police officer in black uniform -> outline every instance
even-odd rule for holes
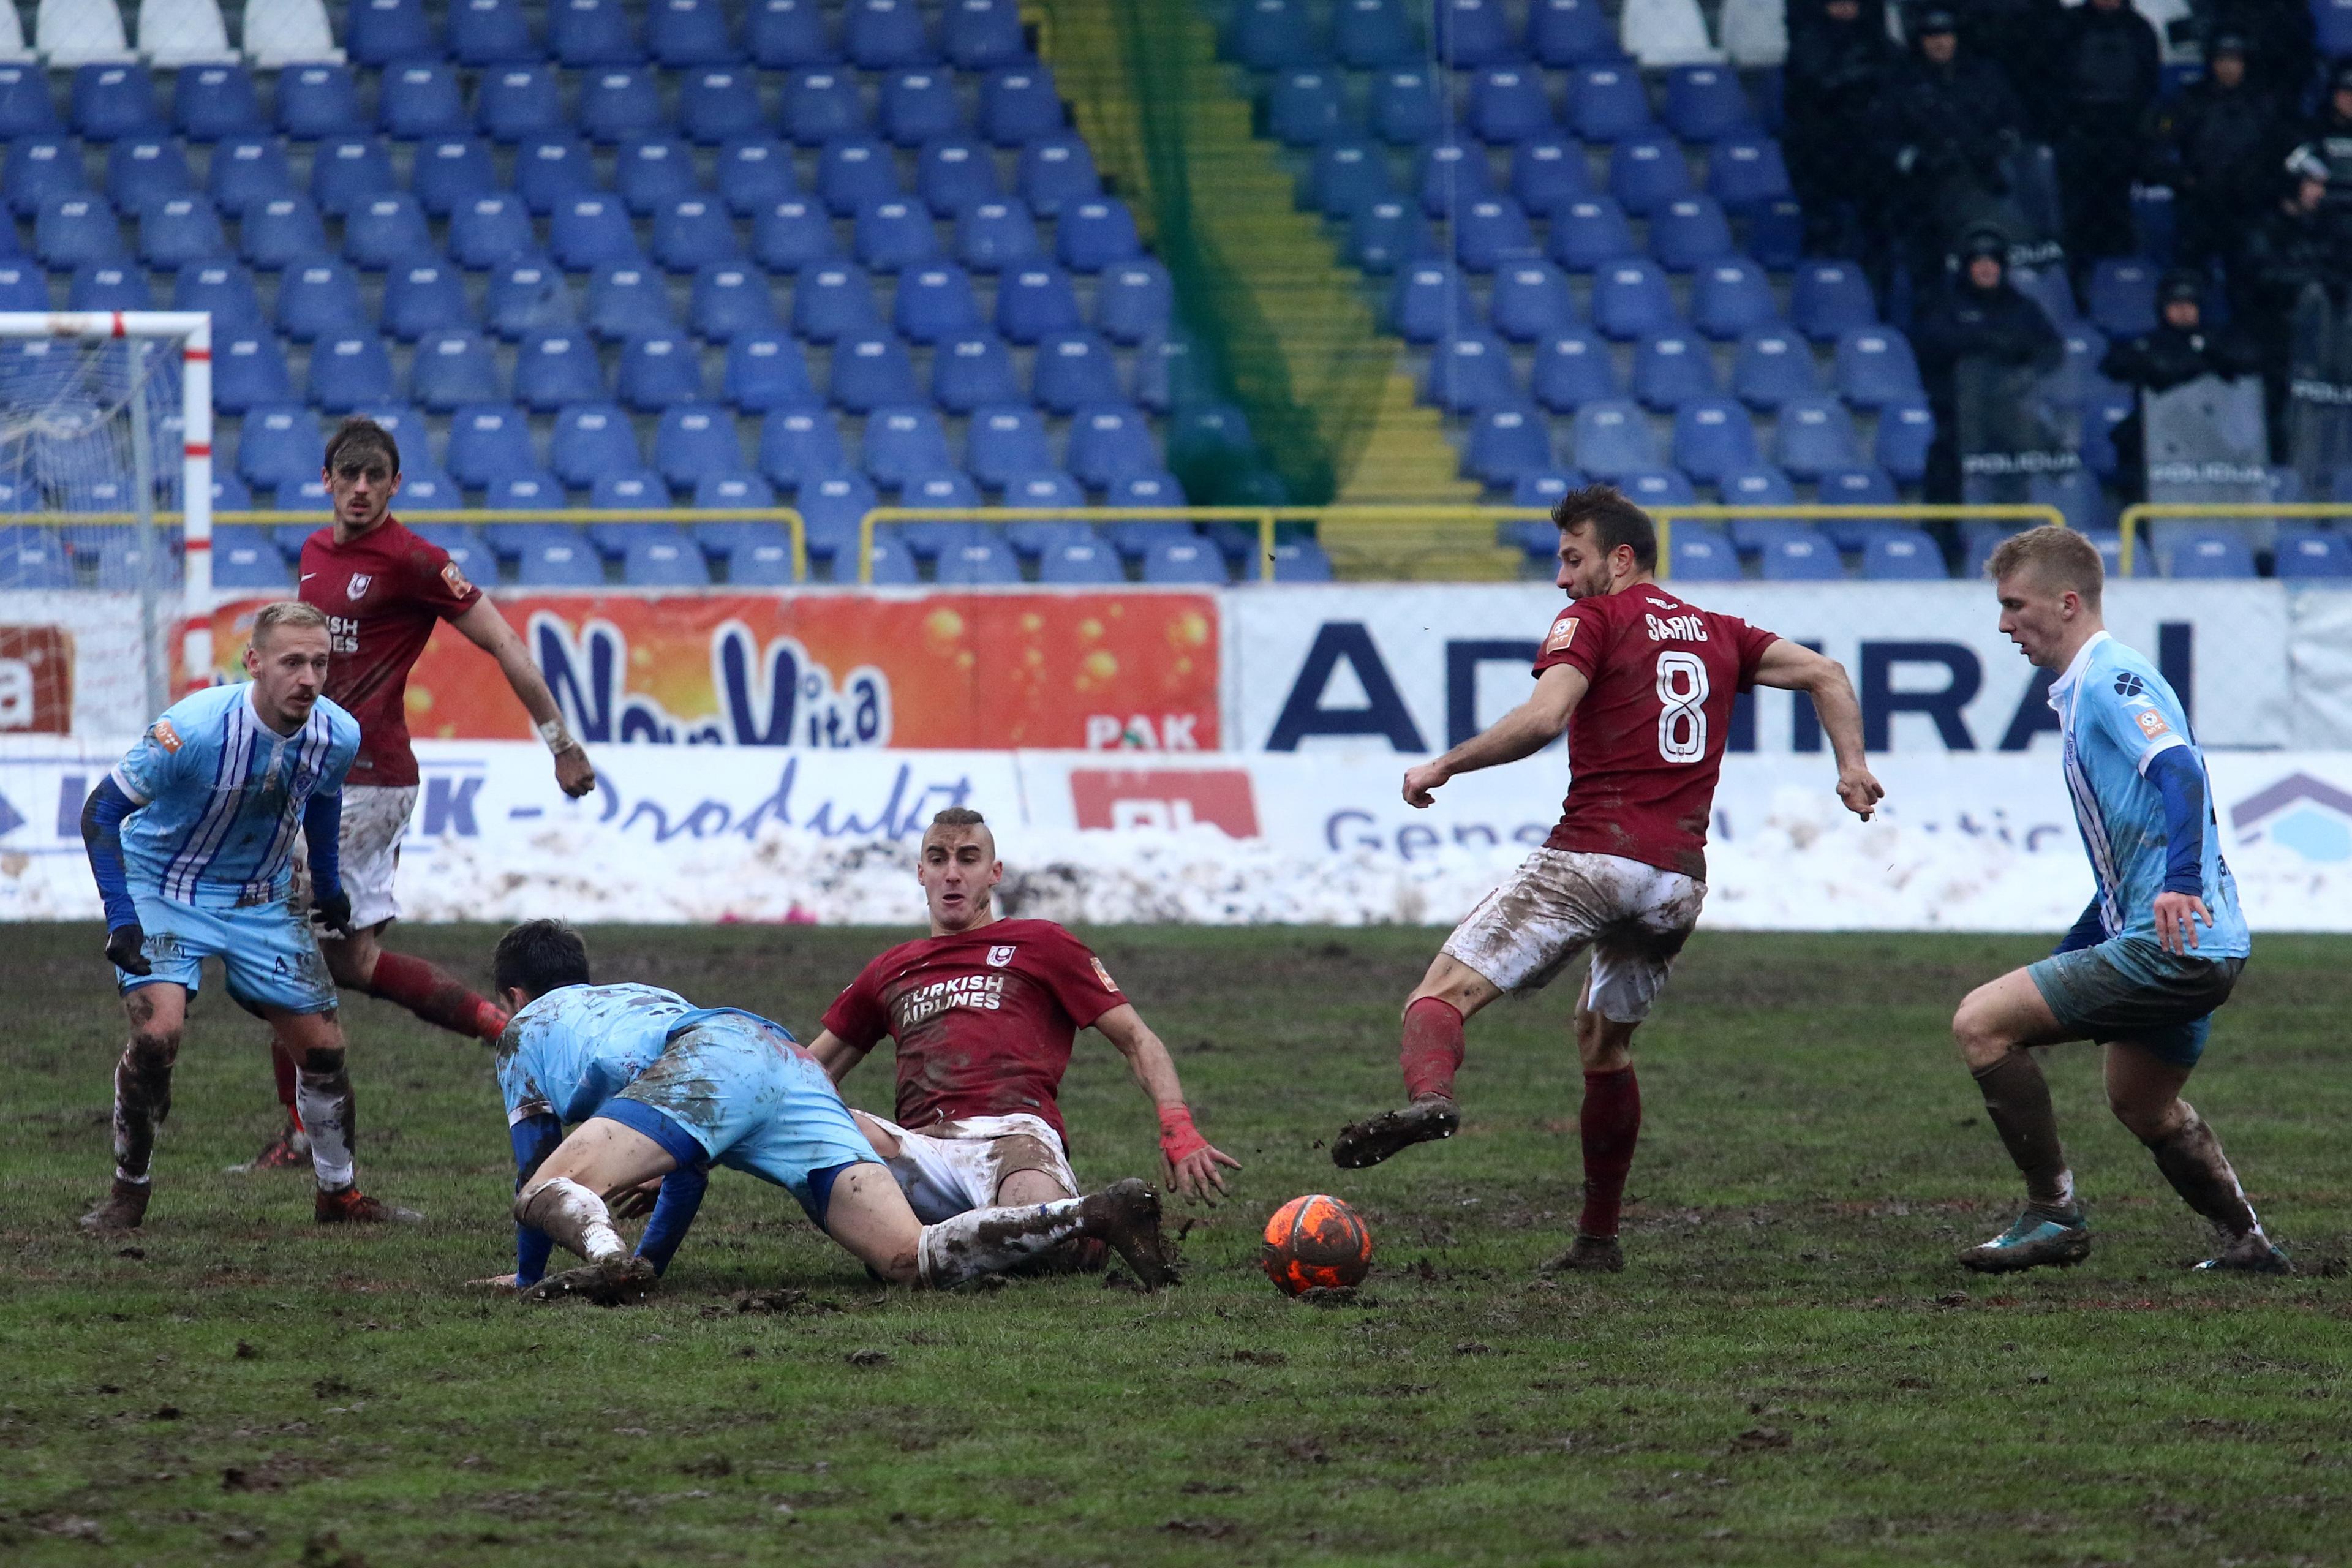
[[[1920,312],[1912,337],[1937,428],[1924,484],[1929,500],[1949,502],[1960,500],[1958,373],[1964,360],[1981,359],[2005,368],[2028,368],[2043,374],[2063,363],[2064,342],[2039,304],[2012,287],[2007,273],[2008,237],[1996,228],[1978,226],[1964,237],[1952,282]]]

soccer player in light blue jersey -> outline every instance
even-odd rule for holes
[[[297,831],[304,835],[313,875],[316,915],[330,929],[348,928],[351,910],[338,874],[340,790],[361,740],[352,715],[321,696],[331,646],[326,616],[310,605],[283,601],[258,612],[245,662],[250,680],[201,690],[169,708],[87,800],[82,822],[86,848],[106,911],[107,944],[131,1028],[115,1075],[113,1190],[81,1223],[90,1232],[121,1232],[142,1225],[152,1190],[151,1162],[156,1131],[170,1110],[170,1083],[190,997],[199,990],[204,960],[221,960],[230,998],[266,1020],[299,1065],[301,1113],[311,1129],[317,1220],[330,1224],[415,1217],[361,1194],[354,1182],[353,1100],[335,993],[309,926],[291,904],[290,851]]]
[[[2220,1247],[2200,1269],[2287,1273],[2289,1261],[2266,1236],[2214,1133],[2180,1094],[2205,1047],[2213,1014],[2228,998],[2251,951],[2233,878],[2221,857],[2206,770],[2180,701],[2151,661],[2109,637],[2101,618],[2103,572],[2096,548],[2080,534],[2053,525],[2003,541],[1988,563],[2001,608],[2000,627],[2036,667],[2056,672],[2049,698],[2061,721],[2064,774],[2097,888],[2090,904],[2051,957],[1977,988],[1954,1017],[1955,1041],[1980,1087],[1990,1117],[2027,1182],[2028,1206],[2006,1232],[1959,1255],[1963,1265],[1988,1273],[2076,1263],[2089,1255],[2091,1238],[2058,1137],[2049,1089],[2029,1047],[2086,1037],[2104,1046],[2107,1098],[2116,1118],[2148,1147],[2167,1181],[2220,1232]]]

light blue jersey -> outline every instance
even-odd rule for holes
[[[672,1030],[700,1008],[666,989],[633,984],[562,986],[535,999],[514,1016],[497,1047],[497,1072],[510,1123],[550,1113],[568,1127],[588,1118],[614,1093],[635,1079],[660,1055]]]
[[[2148,659],[2101,631],[2094,635],[2052,687],[2050,701],[2062,721],[2064,772],[2083,839],[2095,874],[2105,937],[2157,939],[2153,902],[2165,889],[2168,849],[2165,806],[2159,789],[2146,775],[2150,762],[2168,750],[2185,748],[2201,775],[2206,771],[2178,697]],[[2252,949],[2233,879],[2221,854],[2218,831],[2209,806],[2203,826],[2201,858],[2203,899],[2214,923],[2199,931],[2196,956],[2206,959],[2244,958]]]
[[[131,892],[205,910],[225,910],[284,901],[290,889],[290,851],[309,800],[338,794],[360,744],[360,726],[349,712],[321,696],[296,733],[281,737],[264,722],[254,705],[251,682],[206,689],[175,703],[156,721],[112,772],[112,780],[137,808],[121,826],[124,865]]]

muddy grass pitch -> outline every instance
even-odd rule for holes
[[[2103,1106],[2088,1049],[2057,1052],[2051,1077],[2099,1244],[2080,1268],[1986,1282],[1948,1259],[2010,1218],[2017,1185],[1945,1037],[1950,1006],[1971,983],[2047,948],[2011,939],[1701,936],[1641,1044],[1646,1130],[1631,1185],[1623,1275],[1539,1279],[1576,1213],[1578,1079],[1560,991],[1475,1022],[1460,1136],[1359,1173],[1335,1171],[1323,1145],[1343,1121],[1392,1101],[1396,1007],[1437,941],[1431,931],[1104,931],[1091,936],[1175,1054],[1208,1136],[1247,1163],[1233,1204],[1185,1225],[1186,1285],[1149,1298],[1089,1275],[924,1298],[875,1289],[776,1192],[724,1172],[657,1300],[632,1310],[528,1309],[462,1287],[509,1265],[509,1158],[486,1055],[366,1000],[350,1005],[365,1186],[429,1217],[393,1235],[316,1230],[304,1176],[224,1174],[266,1136],[273,1107],[260,1029],[209,992],[190,1026],[147,1228],[129,1243],[87,1241],[70,1222],[104,1187],[110,1068],[122,1029],[90,929],[9,928],[1,1040],[0,1558],[19,1564],[1062,1563],[2336,1563],[2352,1553],[2351,1058],[2341,1007],[2352,942],[2263,941],[2191,1091],[2305,1273],[2284,1280],[2189,1277],[2205,1237]],[[866,956],[905,932],[735,928],[591,932],[602,973],[752,1007],[804,1029]],[[1289,1302],[1255,1270],[1259,1227],[1280,1202],[1319,1190],[1360,1206],[1379,1245],[1375,1272],[1348,1304]],[[1154,1169],[1153,1121],[1111,1049],[1084,1036],[1064,1101],[1089,1184]],[[403,930],[399,944],[480,975],[490,931]],[[857,1103],[887,1106],[879,1061],[851,1080]]]

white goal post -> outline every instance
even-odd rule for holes
[[[176,341],[180,365],[177,402],[182,426],[177,486],[184,561],[181,598],[183,679],[188,688],[210,683],[213,651],[211,625],[213,475],[212,322],[209,312],[133,310],[128,311],[0,312],[0,355],[17,340],[77,340],[87,347],[93,341],[122,341],[132,355],[120,407],[92,406],[87,387],[77,384],[77,407],[107,421],[127,418],[131,430],[127,454],[132,472],[122,475],[133,503],[128,511],[110,512],[73,506],[76,521],[134,523],[149,531],[169,515],[158,516],[154,464],[169,455],[158,449],[148,426],[151,401],[143,395],[146,375],[168,374],[168,363],[146,365],[144,345],[153,344],[159,360]],[[26,392],[32,385],[0,374],[0,447],[13,448],[23,434],[57,407],[10,394]],[[169,605],[150,600],[146,613],[152,618],[169,615]],[[158,580],[151,566],[144,584]]]

